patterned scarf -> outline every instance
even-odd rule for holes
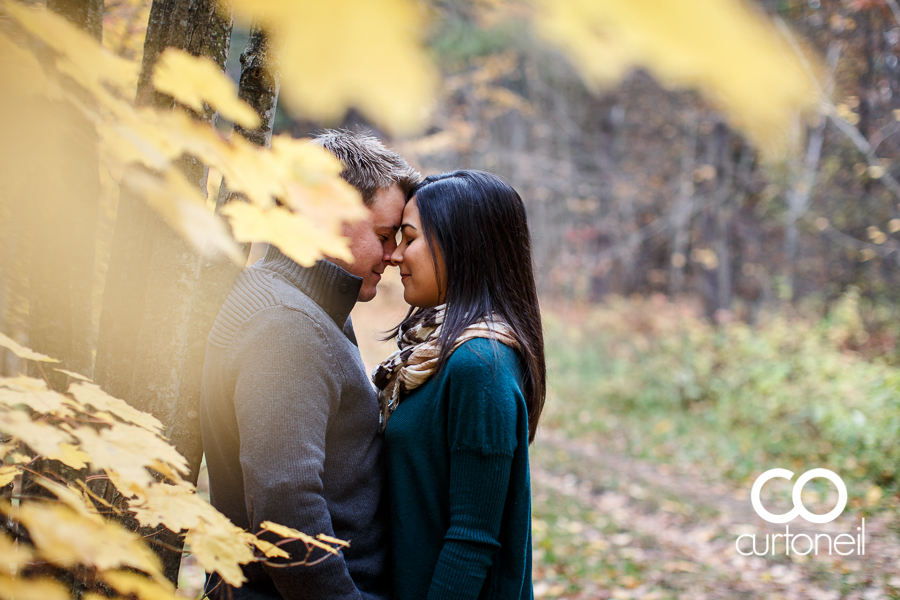
[[[402,395],[422,385],[435,373],[440,355],[440,336],[446,312],[446,303],[421,312],[418,319],[405,329],[401,328],[397,339],[398,349],[372,371],[372,380],[376,387],[381,409],[381,431],[385,429],[388,419],[399,403]],[[451,353],[466,341],[476,338],[494,339],[517,350],[521,348],[508,325],[500,320],[482,320],[468,326],[452,344]]]

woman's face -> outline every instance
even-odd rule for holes
[[[400,232],[403,238],[391,257],[392,263],[399,267],[404,290],[404,300],[413,307],[429,308],[442,304],[446,291],[446,272],[442,255],[439,248],[435,247],[436,265],[422,230],[416,196],[405,205]]]

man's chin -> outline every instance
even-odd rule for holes
[[[368,302],[374,299],[377,294],[377,288],[368,289],[362,288],[358,295],[357,302]]]

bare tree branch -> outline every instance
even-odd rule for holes
[[[879,179],[882,183],[896,198],[900,199],[900,183],[883,166],[882,161],[877,155],[871,143],[860,130],[841,115],[825,90],[819,87],[818,91],[821,99],[820,110],[835,126],[838,130],[845,134],[865,157],[869,165],[883,172]],[[779,28],[790,42],[809,75],[813,77],[813,71],[806,57],[803,53],[794,35],[781,18],[775,20]],[[896,6],[896,0],[890,1]]]

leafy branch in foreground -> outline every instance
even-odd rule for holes
[[[235,242],[271,242],[300,264],[311,266],[322,254],[349,259],[346,239],[342,237],[342,223],[361,219],[367,214],[358,193],[340,177],[341,163],[322,149],[285,135],[273,137],[270,148],[257,146],[238,135],[227,139],[188,113],[213,110],[242,127],[252,129],[260,123],[257,114],[237,96],[236,86],[209,61],[171,48],[162,53],[155,67],[154,87],[176,99],[184,109],[174,111],[136,105],[132,99],[138,74],[138,65],[113,54],[88,35],[51,11],[28,8],[0,0],[0,11],[9,17],[0,27],[0,81],[5,82],[0,98],[0,125],[19,146],[4,166],[12,187],[26,189],[30,179],[40,175],[43,165],[52,164],[61,170],[73,148],[40,142],[29,128],[39,122],[49,131],[65,131],[74,113],[81,116],[96,128],[101,169],[142,197],[177,232],[204,254],[227,256],[237,264],[244,260]],[[192,157],[223,174],[231,191],[240,192],[248,202],[235,203],[225,212],[234,234],[208,207],[203,191],[185,177],[178,165],[184,156]]]
[[[144,527],[164,526],[174,532],[186,531],[186,541],[205,570],[218,572],[229,585],[240,586],[244,580],[240,565],[256,561],[275,566],[310,565],[336,553],[348,543],[323,535],[314,537],[284,526],[266,522],[261,529],[282,539],[274,543],[239,528],[196,494],[194,486],[182,479],[188,468],[185,459],[164,439],[160,421],[109,395],[83,378],[70,385],[65,394],[52,390],[44,379],[21,376],[0,379],[0,488],[12,484],[25,472],[49,494],[38,498],[15,493],[0,502],[0,507],[18,541],[0,533],[0,586],[13,597],[69,598],[72,584],[106,598],[110,589],[123,596],[134,594],[141,598],[175,598],[174,589],[161,571],[159,561],[144,539],[103,516],[130,514]],[[0,333],[0,344],[21,358],[36,362],[43,374],[56,360],[25,348]],[[95,495],[86,482],[108,477],[124,498],[117,506]],[[59,461],[77,475],[68,477],[40,468],[40,458]],[[282,546],[298,540],[306,546],[306,556],[292,561]],[[316,549],[324,551],[324,557],[311,560]]]

